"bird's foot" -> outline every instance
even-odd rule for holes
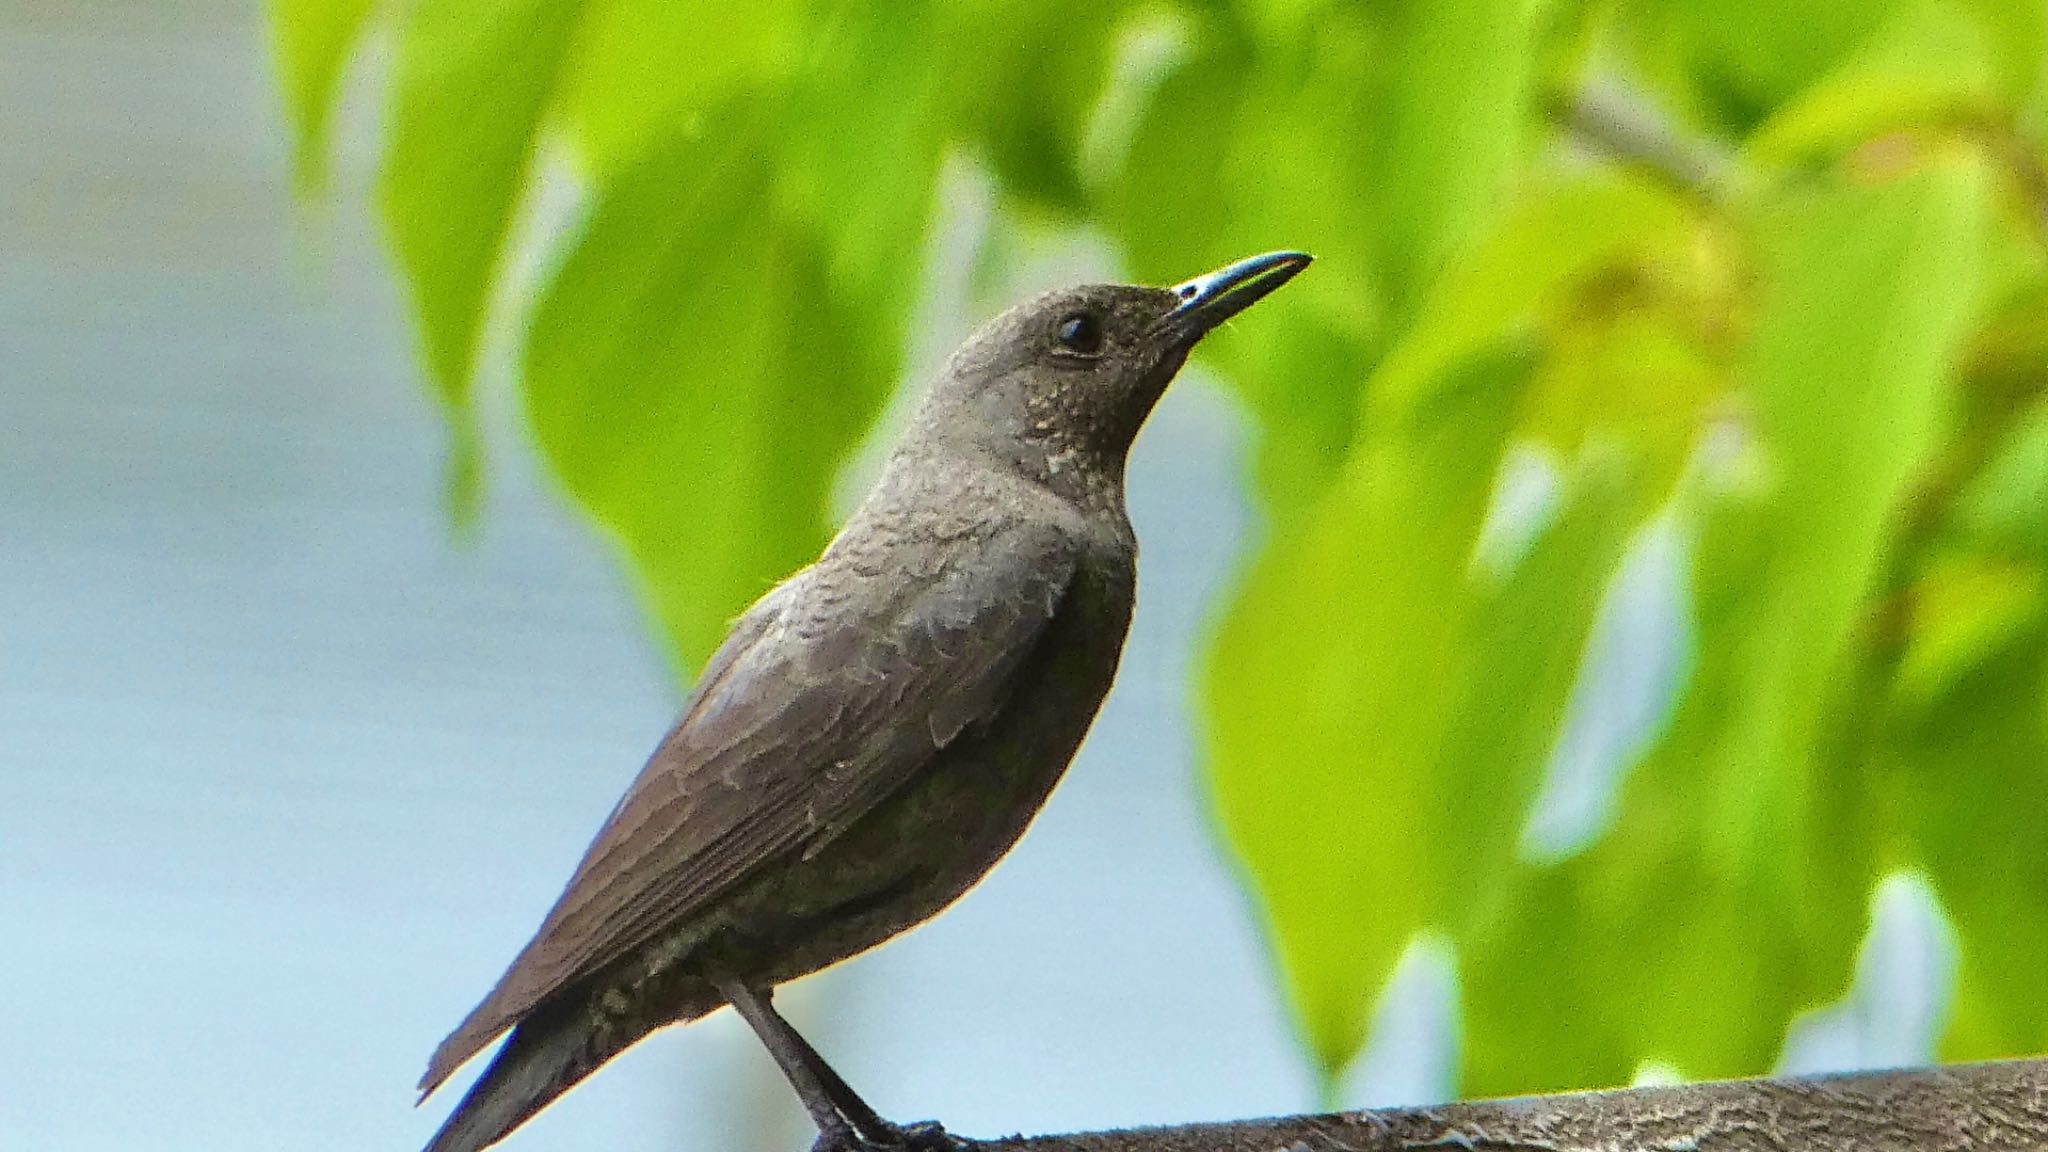
[[[937,1121],[927,1120],[896,1126],[896,1146],[907,1152],[965,1152],[970,1146],[969,1142],[952,1135]]]
[[[811,1152],[966,1152],[971,1146],[968,1142],[952,1135],[938,1121],[921,1121],[903,1125],[890,1125],[886,1132],[867,1134],[858,1133],[850,1126],[822,1131],[812,1147]]]
[[[968,1152],[969,1143],[952,1135],[937,1121],[921,1121],[903,1125],[890,1125],[888,1131],[863,1135],[850,1126],[823,1131],[813,1145],[811,1152]]]

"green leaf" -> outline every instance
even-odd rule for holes
[[[1892,185],[1820,191],[1767,212],[1754,229],[1764,285],[1742,374],[1754,406],[1762,485],[1714,501],[1696,549],[1699,664],[1671,733],[1626,782],[1618,825],[1582,855],[1553,868],[1531,870],[1505,915],[1467,940],[1467,1090],[1493,1094],[1618,1081],[1644,1060],[1663,1060],[1696,1077],[1753,1074],[1767,1069],[1789,1016],[1833,997],[1849,977],[1865,892],[1881,873],[1881,815],[1870,801],[1866,706],[1839,673],[1852,654],[1861,607],[1876,582],[1891,517],[1940,433],[1939,410],[1967,327],[1988,207],[1988,177],[1974,163],[1958,159]]]
[[[787,82],[788,126],[778,138],[777,196],[784,206],[823,239],[827,275],[836,294],[876,310],[877,322],[893,345],[915,300],[928,250],[924,237],[934,210],[933,197],[952,126],[946,120],[950,105],[943,65],[946,9],[936,4],[902,0],[888,5],[849,5],[812,50],[813,63]]]
[[[1355,1050],[1377,989],[1414,930],[1457,926],[1505,870],[1606,571],[1631,520],[1645,513],[1629,454],[1583,461],[1564,522],[1540,534],[1536,554],[1513,569],[1505,586],[1475,569],[1472,556],[1498,464],[1543,348],[1540,307],[1580,280],[1682,243],[1688,216],[1659,190],[1602,177],[1536,188],[1443,275],[1407,336],[1373,378],[1357,455],[1299,523],[1283,520],[1225,624],[1207,674],[1212,782],[1222,823],[1263,901],[1297,1008],[1325,1071],[1339,1069]]]
[[[1959,419],[1959,456],[1976,461],[1973,475],[1958,477],[1961,487],[1949,511],[1948,525],[1961,539],[1976,548],[2048,560],[2048,403],[2044,403],[2042,380],[2048,380],[2048,281],[2036,267],[2017,270],[1998,291],[1985,293],[1989,317],[1974,342],[1964,406]],[[2009,251],[2011,233],[2004,234],[1993,252]]]
[[[1438,269],[1488,220],[1531,136],[1537,25],[1535,0],[1456,0],[1444,3],[1281,11],[1199,10],[1159,29],[1176,43],[1139,116],[1129,144],[1098,199],[1139,276],[1164,282],[1257,250],[1298,246],[1319,255],[1318,269],[1261,310],[1260,323],[1204,352],[1221,361],[1261,421],[1260,489],[1277,519],[1300,514],[1337,474],[1359,427],[1359,387],[1395,323],[1413,311]]]
[[[451,419],[465,420],[474,357],[506,236],[523,191],[545,114],[555,94],[582,9],[582,0],[416,0],[404,22],[389,140],[380,194],[390,240],[413,294],[428,370]]]
[[[1252,60],[1240,62],[1242,30],[1219,20],[1196,25],[1182,69],[1162,84],[1132,143],[1129,160],[1108,195],[1131,231],[1140,273],[1166,282],[1256,251],[1300,247],[1318,256],[1316,268],[1261,305],[1257,322],[1206,340],[1201,353],[1220,364],[1258,422],[1257,489],[1276,522],[1304,513],[1340,472],[1361,422],[1362,385],[1389,336],[1388,294],[1376,262],[1369,145],[1376,120],[1366,114],[1383,34],[1368,10],[1345,5],[1279,43],[1256,43]],[[1183,180],[1178,189],[1153,179],[1155,167]],[[1214,205],[1227,212],[1228,226],[1208,215]],[[1234,117],[1222,107],[1229,93],[1238,101]],[[1201,122],[1212,114],[1228,133]],[[1207,202],[1183,209],[1183,199]]]
[[[1996,111],[1995,79],[1989,38],[1970,11],[1957,4],[1925,3],[1908,7],[1874,36],[1871,43],[1855,57],[1778,109],[1747,143],[1744,152],[1754,163],[1784,166],[1812,156],[1846,151],[1890,130],[1939,129]]]
[[[777,207],[768,150],[777,124],[764,101],[745,96],[706,121],[716,128],[652,153],[610,185],[534,312],[524,379],[528,414],[547,457],[574,497],[614,533],[632,560],[681,667],[696,667],[739,608],[814,555],[828,534],[828,495],[835,471],[878,410],[893,375],[886,317],[862,309],[831,290],[826,247],[810,229]]]
[[[1215,9],[1172,21],[1153,21],[1126,30],[1128,67],[1148,67],[1159,75],[1126,76],[1129,99],[1142,101],[1122,150],[1096,199],[1095,212],[1123,243],[1124,256],[1134,279],[1167,284],[1244,255],[1248,239],[1231,228],[1243,218],[1242,192],[1223,177],[1239,135],[1237,123],[1256,64],[1253,45],[1227,9]],[[1313,242],[1306,236],[1285,243],[1299,245]],[[1284,246],[1277,238],[1268,247]]]
[[[1825,132],[1846,127],[1853,120],[1911,110],[1954,86],[1936,73],[1961,40],[1976,40],[1966,77],[1972,84],[1987,77],[1978,65],[1989,63],[1989,77],[2009,107],[2038,95],[2047,10],[2029,0],[1870,0],[1858,4],[1828,0],[1737,0],[1705,5],[1694,0],[1624,0],[1613,31],[1616,43],[1688,117],[1738,138],[1788,111],[1808,129]],[[1867,92],[1831,82],[1847,79],[1840,69],[1871,47],[1897,52],[1884,70],[1869,75]],[[1817,82],[1830,93],[1808,92]],[[1795,133],[1790,124],[1772,131]]]
[[[1277,294],[1261,302],[1258,326],[1247,325],[1205,338],[1201,356],[1218,364],[1254,414],[1258,448],[1255,460],[1256,490],[1269,517],[1277,524],[1311,512],[1353,451],[1365,392],[1359,382],[1367,377],[1373,359],[1356,306],[1348,307],[1328,288],[1309,291],[1306,275],[1288,286],[1304,288],[1300,295]],[[1332,280],[1356,281],[1319,257],[1316,276],[1330,268]]]
[[[1690,236],[1689,213],[1673,196],[1644,182],[1597,174],[1537,187],[1510,203],[1488,232],[1433,285],[1419,316],[1374,377],[1374,402],[1406,407],[1423,402],[1445,368],[1499,340],[1503,334],[1535,325],[1539,306],[1566,287],[1616,265],[1631,265],[1677,246]]]
[[[1539,0],[1411,0],[1390,7],[1390,80],[1385,125],[1375,143],[1369,169],[1380,215],[1378,257],[1397,304],[1416,302],[1437,271],[1491,213],[1508,186],[1511,173],[1531,143]]]
[[[1721,831],[1716,851],[1732,864],[1759,859],[1769,850],[1771,808],[1795,800],[1807,738],[1818,718],[1831,670],[1847,644],[1884,552],[1887,528],[1910,479],[1935,446],[1944,391],[1957,365],[1975,292],[1989,202],[1989,174],[1968,158],[1956,158],[1894,185],[1818,195],[1774,211],[1759,224],[1766,288],[1747,370],[1775,492],[1772,575],[1766,585],[1748,588],[1748,615],[1774,624],[1744,637],[1745,696],[1721,750],[1723,802],[1706,823]]]
[[[2048,944],[2048,830],[2040,816],[2048,807],[2048,715],[2048,635],[2038,628],[1971,670],[1943,698],[1943,707],[1929,711],[1902,731],[1886,785],[1956,928],[1961,958],[1955,1004],[1940,1051],[1945,1059],[1983,1059],[2040,1051],[2048,1042],[2048,1004],[2041,995],[2039,975]]]
[[[2042,59],[2048,48],[2048,7],[2025,0],[1957,0],[1960,7],[1974,17],[1989,42],[1997,85],[2013,107],[2038,103],[2042,96]]]
[[[681,130],[741,88],[753,88],[786,76],[797,68],[802,35],[811,29],[792,0],[761,0],[741,10],[709,0],[608,0],[592,8],[562,90],[561,113],[588,164],[600,174],[614,171]]]
[[[1288,990],[1313,1051],[1327,1076],[1343,1066],[1360,1045],[1376,994],[1411,935],[1440,913],[1427,859],[1412,840],[1432,823],[1436,756],[1470,642],[1468,562],[1510,423],[1514,392],[1529,370],[1525,358],[1507,356],[1467,363],[1445,387],[1446,402],[1386,423],[1308,515],[1283,526],[1259,558],[1222,628],[1205,673],[1211,789],[1221,826],[1260,899]]]
[[[2036,635],[2043,610],[2043,576],[2037,567],[1968,554],[1939,557],[1909,590],[1908,636],[1892,685],[1901,705],[1927,707],[1960,684],[1968,672],[2018,642]]]
[[[1620,451],[1595,451],[1565,476],[1565,507],[1503,580],[1475,589],[1466,669],[1447,718],[1443,747],[1432,770],[1433,795],[1420,848],[1432,861],[1430,897],[1440,926],[1457,932],[1490,915],[1507,891],[1517,845],[1563,719],[1601,595],[1645,509],[1642,468]]]
[[[981,0],[958,6],[949,25],[947,87],[953,101],[952,121],[959,124],[1012,198],[1072,219],[1084,208],[1086,194],[1079,159],[1090,116],[1108,80],[1117,27],[1131,7],[1126,3],[1073,0]]]
[[[2048,406],[2037,406],[2019,419],[2007,443],[1985,464],[1957,502],[1956,519],[1964,535],[1976,544],[2048,560]]]
[[[377,5],[377,0],[268,0],[271,36],[287,111],[293,130],[293,172],[301,191],[320,188],[326,181],[331,116],[344,68]]]
[[[1617,30],[1626,49],[1681,104],[1681,109],[1732,135],[1743,136],[1777,107],[1853,53],[1905,0],[1869,0],[1847,4],[1836,0],[1728,0],[1714,5],[1691,0],[1625,0]]]

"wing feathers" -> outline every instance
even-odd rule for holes
[[[810,857],[911,778],[940,749],[1000,707],[1019,665],[1048,623],[1071,582],[1080,550],[1073,539],[1052,525],[1019,524],[954,543],[917,577],[904,576],[864,614],[847,615],[845,604],[868,602],[878,581],[823,563],[792,578],[750,609],[710,662],[680,720],[609,818],[543,926],[488,997],[438,1050],[421,1085],[428,1093],[487,1042],[553,994],[634,949],[710,902],[748,872],[792,852]]]

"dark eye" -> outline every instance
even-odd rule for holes
[[[1076,313],[1063,318],[1057,329],[1057,342],[1065,349],[1084,355],[1092,355],[1098,352],[1102,345],[1101,326],[1095,317],[1086,313]]]

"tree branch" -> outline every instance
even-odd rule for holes
[[[2048,1058],[1823,1077],[1720,1082],[1463,1103],[1423,1109],[1399,1109],[1109,1132],[967,1142],[977,1152],[1410,1152],[1443,1148],[1473,1152],[1869,1152],[1983,1152],[2048,1148]]]
[[[1709,140],[1685,134],[1653,104],[1609,79],[1593,78],[1555,104],[1551,113],[1572,137],[1596,153],[1643,172],[1676,191],[1711,202],[1725,198],[1736,175],[1736,162],[1726,149]]]

